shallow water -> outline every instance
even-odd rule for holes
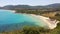
[[[0,25],[1,27],[0,28],[1,31],[5,29],[6,30],[6,29],[9,29],[9,28],[12,29],[12,26],[10,24],[19,24],[19,27],[23,25],[24,27],[25,25],[29,25],[30,26],[36,25],[36,26],[42,26],[42,27],[46,26],[46,25],[43,20],[40,19],[37,19],[37,18],[28,14],[22,14],[21,12],[19,15],[18,13],[14,13],[12,11],[9,10],[0,10]],[[15,27],[15,25],[13,27]],[[9,27],[9,26],[11,26]],[[3,28],[5,28],[3,29]],[[6,24],[7,24],[7,25]],[[22,24],[22,25],[21,24]],[[2,26],[1,25],[2,25]],[[3,26],[4,25],[4,26]],[[5,25],[6,25],[6,26]],[[9,26],[8,25],[9,25]],[[18,27],[18,26],[17,26]]]

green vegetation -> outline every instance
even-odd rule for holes
[[[52,30],[48,29],[45,29],[41,27],[31,27],[27,26],[22,29],[23,30],[19,30],[8,32],[2,32],[2,34],[60,34],[60,22],[56,28]]]
[[[51,29],[47,29],[40,27],[31,27],[27,26],[22,29],[23,30],[19,30],[8,32],[2,32],[2,34],[60,34],[60,23],[58,23],[57,27],[55,29],[49,30]],[[50,11],[52,12],[46,11],[47,12],[35,10],[16,10],[16,13],[22,13],[33,14],[40,15],[52,18],[52,19],[56,19],[60,21],[60,13],[58,12],[59,13],[55,12]]]
[[[43,13],[45,11],[35,10],[29,10],[25,9],[27,10],[16,10],[16,13],[22,13],[33,14],[39,15]]]

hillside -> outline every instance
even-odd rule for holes
[[[56,4],[52,4],[44,6],[35,6],[23,5],[7,5],[3,7],[0,7],[0,9],[59,9],[60,7],[60,3],[54,3]]]

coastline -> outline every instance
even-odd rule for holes
[[[53,21],[52,22],[50,18],[38,15],[33,14],[29,14],[32,16],[42,20],[47,24],[48,28],[48,29],[52,29],[56,28],[58,23],[60,22],[56,20]]]
[[[40,15],[31,14],[21,13],[16,13],[19,14],[24,14],[29,15],[33,17],[35,17],[44,21],[47,25],[49,29],[53,29],[57,27],[57,24],[60,22],[56,20],[52,21],[51,20],[49,17],[45,17]],[[9,10],[14,13],[17,11],[13,10]]]

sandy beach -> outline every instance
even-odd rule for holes
[[[52,21],[51,20],[49,17],[39,16],[41,15],[30,14],[32,16],[38,18],[36,19],[41,19],[42,20],[46,23],[49,28],[49,29],[53,29],[57,27],[57,24],[60,22],[56,20]]]

